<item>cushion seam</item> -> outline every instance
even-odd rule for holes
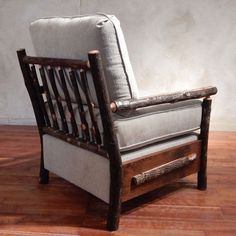
[[[128,86],[131,99],[133,97],[132,90],[130,83],[129,78],[126,67],[125,65],[123,56],[121,48],[119,39],[115,23],[113,21],[109,16],[103,13],[97,13],[97,14],[105,16],[112,24],[115,31],[116,38],[119,52],[123,67],[125,75],[126,75],[126,79]]]

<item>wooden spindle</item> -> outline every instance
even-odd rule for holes
[[[31,68],[31,74],[33,81],[36,91],[40,105],[45,119],[46,125],[47,126],[51,126],[51,125],[48,115],[47,111],[45,107],[44,101],[42,95],[40,91],[41,90],[40,87],[37,74],[36,71],[36,69],[34,65],[32,65]]]
[[[70,118],[72,129],[72,133],[74,136],[78,136],[78,130],[75,117],[72,105],[71,100],[66,83],[64,73],[62,69],[60,69],[59,72],[60,80],[61,78],[62,88],[64,93],[67,106],[70,114]]]
[[[53,125],[53,126],[55,129],[59,129],[59,125],[58,124],[57,119],[54,108],[50,92],[49,90],[47,81],[44,69],[45,68],[41,67],[39,69],[43,85],[48,104],[52,119]]]
[[[84,70],[80,70],[81,82],[82,82],[83,90],[85,95],[88,108],[92,124],[91,133],[92,133],[93,141],[97,143],[96,144],[100,145],[101,143],[101,138],[99,129],[97,123],[94,113],[94,103],[92,102],[89,90],[89,85],[88,87],[86,72]]]
[[[48,74],[50,83],[54,93],[56,102],[58,107],[58,109],[61,119],[62,127],[62,131],[66,133],[69,133],[68,127],[64,110],[62,104],[61,100],[61,96],[59,94],[56,83],[54,74],[54,70],[55,69],[51,68],[49,69],[48,70]]]
[[[78,85],[76,81],[75,71],[71,70],[69,73],[71,81],[73,88],[74,93],[78,108],[81,121],[81,126],[83,138],[85,141],[89,142],[90,139],[89,128],[86,118],[84,109],[81,97],[79,90]]]

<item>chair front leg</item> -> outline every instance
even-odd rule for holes
[[[120,195],[121,194],[117,193],[116,194],[113,198],[112,202],[109,205],[108,213],[107,218],[107,230],[112,231],[114,231],[118,229],[119,225],[120,216],[121,208],[121,202]]]
[[[111,177],[110,188],[110,199],[108,212],[107,219],[107,228],[109,231],[113,231],[117,230],[119,226],[119,222],[121,209],[121,201],[122,181],[122,170],[120,165],[116,166],[112,166],[111,164],[110,173]]]
[[[198,183],[197,185],[199,190],[206,190],[207,186],[207,157],[208,145],[209,127],[210,121],[211,105],[212,101],[211,98],[207,98],[203,100],[202,107],[202,114],[201,129],[200,138],[202,142],[201,158],[200,165],[200,169],[198,173]]]

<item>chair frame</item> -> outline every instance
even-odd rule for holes
[[[107,229],[111,231],[118,229],[120,216],[121,203],[149,191],[153,190],[166,184],[193,173],[198,173],[198,189],[203,190],[207,189],[207,155],[208,139],[211,105],[211,100],[210,96],[217,93],[216,87],[210,87],[175,93],[137,99],[133,99],[110,101],[105,81],[105,77],[99,52],[95,50],[88,52],[88,61],[66,59],[34,57],[27,56],[25,49],[19,49],[17,53],[25,84],[30,97],[36,119],[40,137],[41,149],[41,157],[39,179],[40,184],[47,184],[49,180],[49,171],[44,168],[43,145],[43,135],[48,134],[61,139],[71,144],[98,154],[105,158],[109,158],[110,164],[110,199],[107,220]],[[195,141],[146,156],[134,161],[129,161],[122,163],[119,147],[113,124],[112,113],[144,107],[167,103],[172,103],[192,99],[199,99],[203,97],[202,110],[202,118],[199,139]],[[50,81],[55,82],[53,71],[54,67],[58,69],[63,88],[68,109],[71,115],[72,134],[69,134],[67,126],[63,109],[59,109],[63,124],[62,130],[59,130],[57,119],[52,109],[50,111],[54,120],[50,121],[45,106],[45,96],[49,105],[51,100],[48,89],[47,84],[40,82],[37,76],[35,65],[40,67],[41,80],[44,81],[44,69],[49,68]],[[89,112],[92,123],[91,133],[93,134],[91,140],[89,140],[89,128],[83,113],[83,107],[76,83],[73,84],[76,98],[81,117],[83,132],[83,138],[79,137],[78,130],[72,109],[70,96],[65,83],[63,83],[65,79],[62,72],[63,68],[71,68],[70,78],[73,83],[73,70],[79,70],[89,109]],[[106,127],[103,132],[103,145],[101,145],[101,139],[99,130],[93,112],[94,105],[89,95],[89,89],[86,74],[87,71],[91,71],[96,92],[102,123],[103,127]],[[51,83],[53,88],[58,107],[60,108],[61,97],[57,92],[56,84]]]

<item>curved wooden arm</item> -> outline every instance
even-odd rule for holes
[[[160,95],[134,99],[120,100],[116,100],[112,102],[111,101],[110,107],[112,112],[115,112],[129,110],[144,107],[156,105],[160,104],[171,103],[188,100],[193,99],[197,99],[205,97],[208,97],[217,93],[217,88],[215,87],[204,87],[206,88],[201,88],[192,90],[188,90],[179,92],[172,93]]]

